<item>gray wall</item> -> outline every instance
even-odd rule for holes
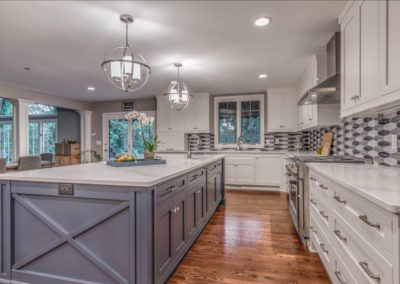
[[[96,151],[97,153],[102,154],[102,145],[96,145],[96,140],[101,140],[102,142],[103,136],[103,125],[102,119],[103,113],[123,112],[121,108],[122,103],[121,99],[116,101],[108,101],[96,103],[92,104],[93,108],[92,125],[92,133],[96,133],[92,138],[92,149]],[[156,101],[155,97],[147,99],[139,99],[135,100],[135,110],[140,111],[156,111]]]
[[[80,114],[74,110],[67,109],[61,108],[57,108],[57,142],[63,142],[63,137],[67,140],[73,140],[71,139],[77,140],[79,144],[81,142],[80,123]]]

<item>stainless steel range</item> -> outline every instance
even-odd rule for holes
[[[306,165],[306,163],[362,163],[369,162],[363,159],[346,156],[316,156],[308,155],[306,156],[294,156],[287,159],[285,176],[286,180],[286,185],[289,192],[289,207],[293,222],[293,223],[300,238],[304,243],[308,237],[309,239],[309,224],[310,220],[309,203],[309,169]]]

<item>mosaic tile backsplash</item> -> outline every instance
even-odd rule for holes
[[[399,111],[376,118],[367,117],[365,118],[345,118],[340,125],[316,130],[310,132],[310,150],[315,150],[320,145],[323,134],[327,132],[333,132],[334,134],[332,149],[332,153],[336,155],[346,155],[372,159],[377,163],[383,165],[400,167],[400,111]],[[392,134],[397,140],[397,148],[392,150]]]
[[[334,134],[331,153],[334,155],[347,155],[356,157],[373,159],[376,163],[383,165],[400,167],[400,110],[377,118],[345,118],[340,125],[309,131],[293,133],[266,133],[264,139],[265,150],[270,151],[296,151],[295,147],[297,139],[301,140],[303,146],[303,150],[308,150],[315,151],[320,144],[324,133],[333,132]],[[201,146],[190,145],[193,151],[205,151],[214,150],[214,134],[208,133],[199,134],[201,141]],[[396,135],[398,145],[397,149],[392,149],[392,135]]]

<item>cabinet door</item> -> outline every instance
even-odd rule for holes
[[[185,125],[185,132],[188,133],[195,133],[196,123],[196,97],[192,98],[187,108],[184,110],[185,114],[185,119],[184,121]]]
[[[279,186],[281,185],[283,176],[282,171],[282,157],[256,157],[255,165],[256,173],[256,183],[260,185]]]
[[[169,105],[168,101],[166,97],[162,96],[163,97],[157,97],[157,132],[161,131],[165,131],[172,130],[172,111]]]
[[[226,161],[225,164],[225,183],[228,184],[235,184],[236,182],[236,165],[235,163]]]
[[[381,28],[380,33],[381,37],[380,41],[382,53],[381,54],[381,60],[382,88],[381,93],[384,95],[393,95],[400,99],[400,29],[399,31],[400,23],[400,1],[390,1],[387,0],[379,2],[381,6],[380,12],[381,16]]]
[[[360,77],[361,83],[360,98],[357,103],[363,103],[379,97],[379,88],[378,84],[379,80],[379,1],[363,1],[360,5],[360,65]],[[400,14],[396,14],[398,18]],[[400,21],[398,23],[400,26]],[[400,48],[399,44],[398,48]],[[400,53],[398,53],[399,57]]]
[[[236,177],[236,183],[246,185],[253,184],[254,181],[253,176],[254,173],[253,168],[253,160],[251,159],[245,159],[247,160],[241,159],[243,160],[238,160],[237,164]]]
[[[171,120],[172,124],[169,128],[175,131],[182,131],[182,133],[185,129],[185,110],[180,111],[174,110],[176,109],[171,109]]]
[[[209,118],[210,103],[209,96],[198,96],[195,101],[195,131],[201,133],[206,133],[210,132],[210,116]]]
[[[295,130],[295,95],[291,95],[290,94],[282,96],[283,112],[284,113],[283,118],[283,122],[284,128],[286,131],[290,131]]]
[[[186,216],[185,217],[186,205],[186,197],[185,194],[182,198],[178,199],[178,201],[174,203],[174,207],[171,210],[172,227],[171,238],[171,249],[174,257],[183,251],[186,239],[186,224],[185,220]]]
[[[345,110],[354,106],[355,104],[355,97],[360,95],[360,52],[360,45],[359,34],[360,30],[359,11],[360,10],[354,9],[342,23],[341,26],[341,74],[342,77],[341,82],[341,109]]]
[[[215,205],[216,197],[216,179],[215,175],[212,175],[207,177],[207,191],[206,206],[207,212],[208,212],[212,211]]]
[[[202,222],[205,215],[204,201],[203,197],[205,194],[206,185],[205,182],[201,182],[195,184],[189,191],[187,194],[187,231],[188,239],[191,239],[196,233],[199,226]]]
[[[222,173],[220,172],[218,172],[216,176],[216,202],[218,205],[221,201],[222,197]]]
[[[280,131],[283,127],[284,129],[283,115],[282,100],[282,96],[280,95],[268,95],[268,130],[271,131]]]
[[[173,255],[172,246],[172,210],[174,206],[170,206],[160,210],[156,219],[155,240],[156,240],[155,247],[155,260],[156,278],[159,280],[171,264]]]

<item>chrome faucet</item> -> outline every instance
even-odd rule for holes
[[[189,136],[188,141],[188,147],[187,158],[192,158],[191,146],[191,142],[193,138],[197,139],[198,141],[196,145],[197,146],[201,145],[200,144],[200,139],[199,135],[195,134],[193,134]]]
[[[242,144],[244,143],[243,138],[243,137],[244,136],[240,135],[237,140],[237,142],[238,150],[242,150]]]

